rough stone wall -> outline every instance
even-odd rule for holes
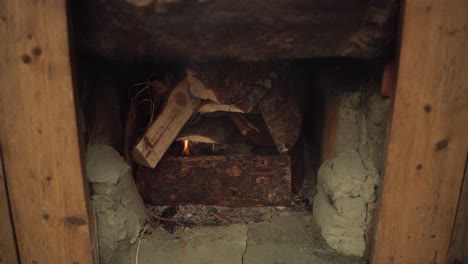
[[[147,220],[147,217],[142,200],[136,188],[130,169],[118,152],[111,147],[106,145],[95,145],[88,148],[86,158],[86,169],[92,192],[91,197],[92,203],[97,215],[97,224],[99,248],[101,263],[107,263],[107,261],[114,251],[128,248],[136,241],[141,228]]]
[[[331,247],[340,252],[349,255],[362,256],[366,248],[367,236],[367,228],[370,222],[371,215],[370,213],[375,206],[376,194],[380,179],[380,172],[382,167],[387,119],[390,100],[375,94],[369,95],[359,92],[344,92],[338,95],[338,116],[336,134],[336,143],[333,158],[324,162],[320,168],[318,174],[317,194],[314,201],[314,215],[321,229],[321,233],[323,237]]]

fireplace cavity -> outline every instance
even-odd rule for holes
[[[378,61],[331,59],[251,63],[229,62],[154,64],[144,63],[133,65],[111,62],[98,58],[91,58],[80,62],[79,74],[85,76],[81,92],[86,126],[85,132],[88,144],[87,166],[99,228],[101,259],[112,259],[113,263],[125,263],[136,251],[138,238],[145,236],[141,259],[160,258],[162,262],[174,261],[173,256],[165,255],[165,250],[177,255],[184,251],[193,258],[219,260],[215,252],[199,250],[196,245],[217,247],[208,241],[229,245],[231,239],[241,242],[240,250],[222,254],[236,254],[247,262],[266,257],[259,249],[263,247],[285,251],[284,255],[269,256],[271,261],[286,260],[288,254],[296,255],[299,262],[309,259],[327,259],[334,263],[349,263],[351,256],[361,257],[365,254],[380,175],[388,102],[379,92],[382,67]],[[159,238],[169,242],[172,235],[179,237],[184,247],[160,245]],[[275,236],[282,232],[285,242],[275,242]],[[138,232],[151,225],[152,235]],[[251,232],[262,232],[260,242]],[[187,239],[200,239],[195,245]],[[188,245],[195,247],[190,250],[183,249]],[[99,72],[89,67],[107,70]],[[298,237],[305,229],[307,233]]]

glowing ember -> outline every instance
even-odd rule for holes
[[[187,156],[190,155],[189,145],[189,141],[188,140],[184,140],[184,147],[182,153],[182,154]]]

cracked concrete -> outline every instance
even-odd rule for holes
[[[245,257],[247,250],[249,243],[248,245],[249,235],[249,228],[247,224],[247,231],[245,239],[245,246],[244,251],[242,255],[241,262],[243,264],[245,264]]]
[[[275,263],[292,264],[356,264],[361,263],[359,258],[341,256],[327,246],[322,238],[310,212],[302,211],[290,211],[273,217],[268,221],[262,221],[257,223],[239,224],[196,228],[181,230],[171,235],[160,227],[150,228],[151,234],[145,234],[140,247],[139,258],[139,264],[219,264],[271,264]],[[122,264],[135,263],[136,244],[128,250],[116,251],[109,263]]]
[[[341,256],[327,246],[325,242],[321,237],[318,229],[310,213],[300,212],[288,212],[290,213],[273,218],[269,221],[249,224],[248,248],[246,253],[245,260],[246,264],[280,263],[295,264],[344,264],[359,263],[359,259]]]
[[[145,264],[149,263],[154,264],[215,264],[219,263],[228,264],[240,264],[242,260],[242,256],[246,248],[247,226],[242,224],[237,224],[228,226],[206,227],[181,230],[171,235],[163,229],[159,227],[149,229],[151,233],[144,236],[141,243],[139,254],[139,264]],[[110,262],[117,264],[126,264],[135,263],[136,246],[133,246],[130,250],[126,250],[115,253]]]

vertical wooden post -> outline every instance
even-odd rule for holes
[[[455,223],[453,228],[450,246],[446,262],[450,264],[457,263],[468,263],[468,160],[465,169],[465,173],[459,201],[458,206]]]
[[[376,237],[373,255],[373,263],[445,263],[459,197],[468,147],[468,0],[432,0],[414,0],[408,1],[402,6],[403,17],[402,34],[397,84],[388,144],[386,163]]]
[[[5,185],[5,178],[3,172],[3,167],[1,157],[0,158],[0,263],[18,264],[18,256],[16,250],[16,243],[13,229],[10,217],[10,212],[8,198]]]
[[[0,47],[0,139],[13,219],[21,263],[93,263],[92,235],[87,200],[87,193],[81,164],[69,52],[68,32],[65,0],[34,1],[22,0],[0,0],[0,33],[2,40]]]

